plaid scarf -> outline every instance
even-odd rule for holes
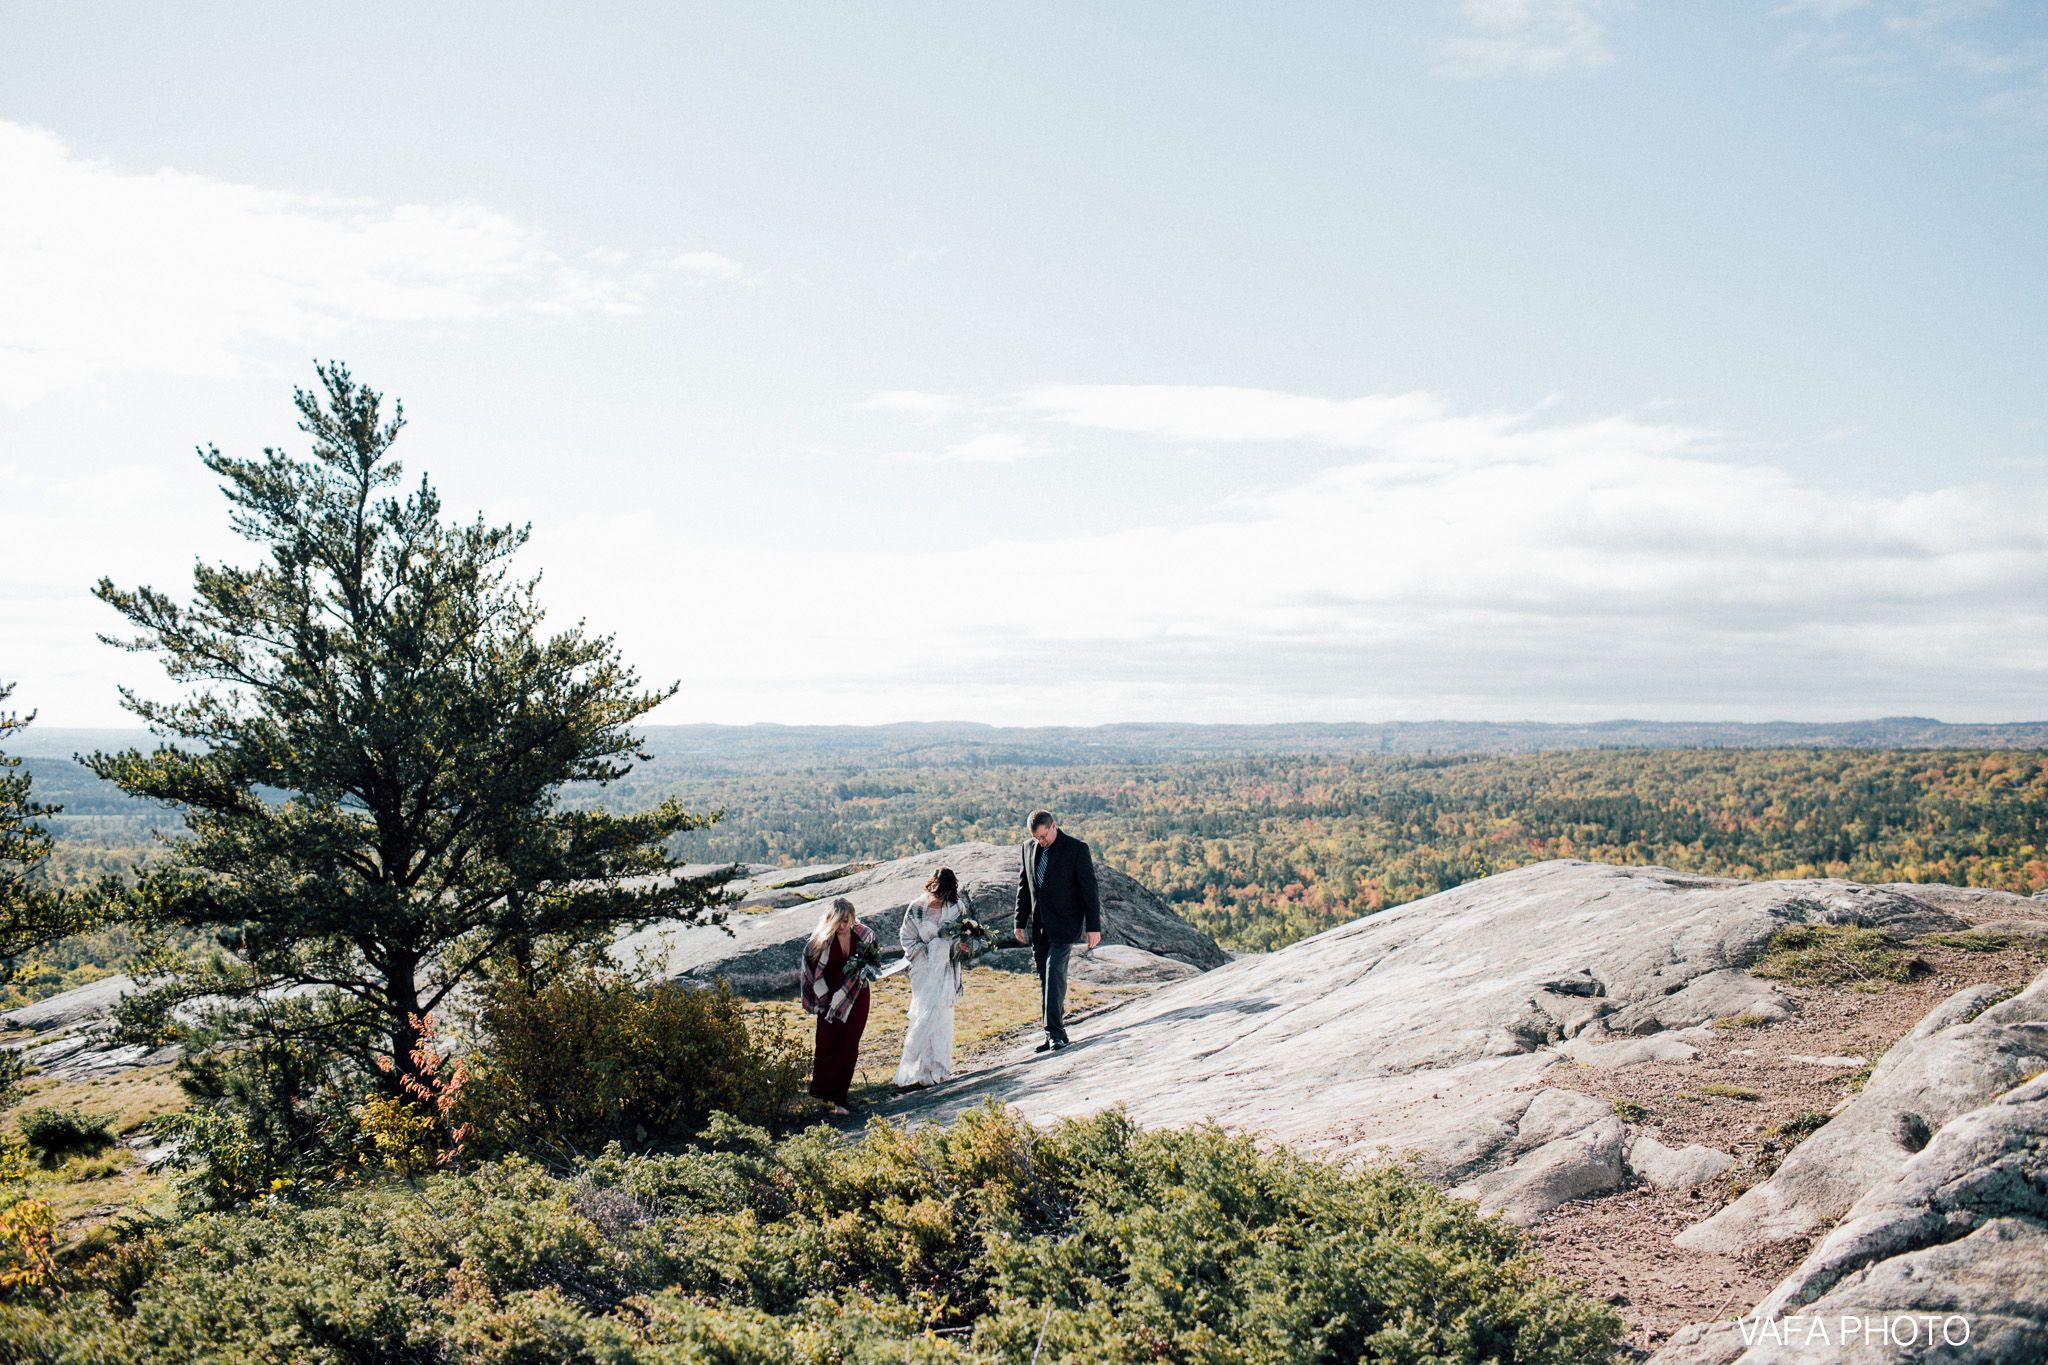
[[[861,993],[867,989],[864,985],[857,991],[848,991],[843,984],[839,992],[831,992],[826,980],[826,964],[811,960],[808,938],[800,955],[799,985],[802,1004],[807,1014],[823,1015],[829,1023],[843,1023],[850,1015]],[[852,925],[851,948],[856,951],[863,942],[872,942],[875,938],[873,931],[856,919]],[[829,959],[833,945],[828,943],[825,956]]]

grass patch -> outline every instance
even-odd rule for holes
[[[1714,1027],[1720,1029],[1751,1028],[1761,1028],[1773,1022],[1772,1017],[1750,1013],[1744,1013],[1739,1015],[1716,1018],[1712,1022]]]
[[[1627,1123],[1640,1123],[1649,1116],[1649,1110],[1641,1104],[1624,1098],[1617,1097],[1610,1100],[1611,1108],[1616,1117]]]
[[[1847,1077],[1848,1090],[1852,1093],[1860,1093],[1871,1079],[1873,1072],[1874,1063],[1866,1063],[1865,1065]]]
[[[80,1109],[107,1116],[116,1136],[135,1134],[153,1120],[184,1109],[189,1098],[177,1084],[170,1065],[134,1069],[109,1079],[83,1081],[66,1081],[40,1076],[29,1079],[13,1106],[0,1110],[8,1122],[16,1122],[28,1108],[49,1106]]]
[[[57,1173],[57,1179],[64,1183],[78,1183],[111,1178],[121,1174],[125,1163],[113,1157],[95,1157],[89,1158],[75,1157],[63,1164]]]
[[[1723,1083],[1709,1083],[1696,1087],[1696,1093],[1709,1096],[1744,1101],[1758,1101],[1761,1097],[1760,1093],[1746,1088]]]
[[[1831,1115],[1820,1111],[1807,1111],[1795,1115],[1768,1129],[1766,1135],[1781,1140],[1788,1150],[1830,1122]]]
[[[1925,963],[1903,950],[1897,940],[1880,930],[1844,925],[1793,925],[1774,934],[1751,969],[1753,975],[1803,986],[1840,985],[1850,983],[1882,990],[1881,982],[1904,983],[1929,969]]]
[[[1927,934],[1919,941],[1970,952],[1990,952],[2001,951],[2013,945],[2013,939],[2007,935],[1973,932]]]

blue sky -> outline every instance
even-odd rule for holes
[[[1691,5],[1482,0],[1470,4],[666,6],[0,6],[0,471],[0,672],[50,724],[117,724],[116,683],[162,688],[151,664],[94,642],[112,623],[86,590],[98,576],[179,588],[194,556],[241,556],[193,446],[292,443],[288,392],[326,355],[408,402],[407,467],[432,473],[452,509],[530,522],[552,612],[615,634],[649,679],[685,683],[659,720],[755,721],[1518,718],[2040,718],[2048,642],[2048,9],[1957,0]]]

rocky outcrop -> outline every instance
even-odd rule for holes
[[[623,963],[649,962],[667,976],[708,985],[721,979],[742,992],[776,993],[794,988],[798,947],[814,926],[821,904],[842,896],[854,901],[861,919],[879,933],[886,957],[895,957],[900,913],[939,866],[951,866],[979,916],[1009,942],[1020,856],[1018,848],[967,842],[915,857],[880,863],[834,863],[795,868],[738,865],[728,887],[739,896],[726,932],[718,927],[662,924],[617,940],[612,953]],[[1195,976],[1230,959],[1214,940],[1179,917],[1164,901],[1121,871],[1096,863],[1105,928],[1097,950],[1076,956],[1070,977],[1078,983],[1146,988]],[[0,1026],[44,1035],[16,1043],[44,1073],[62,1078],[92,1078],[176,1057],[176,1050],[117,1047],[108,1036],[107,1015],[119,998],[135,988],[129,977],[115,976],[0,1016]],[[1012,971],[1033,971],[1030,952],[1015,947],[987,958],[988,964]],[[692,865],[682,875],[700,877],[727,871],[731,865]]]
[[[1866,1190],[1809,1257],[1743,1320],[1696,1325],[1680,1332],[1653,1365],[1780,1365],[1816,1361],[2011,1363],[2048,1360],[2048,1073],[1950,1120],[1888,1178]]]
[[[1508,1219],[1525,1223],[1562,1201],[1613,1188],[1631,1176],[1682,1184],[1727,1161],[1727,1154],[1647,1146],[1601,1104],[1560,1085],[1575,1058],[1610,1065],[1693,1053],[1688,1031],[1743,1012],[1778,1017],[1789,1007],[1775,989],[1742,970],[1775,931],[1793,923],[1856,923],[1905,935],[1968,928],[1968,922],[1902,892],[1831,880],[1753,883],[1569,861],[1548,862],[1469,884],[1162,988],[1077,1028],[1072,1048],[975,1074],[890,1108],[905,1118],[944,1118],[992,1097],[1042,1121],[1120,1104],[1147,1126],[1214,1121],[1343,1158],[1400,1157]]]
[[[1862,1092],[1834,1119],[1790,1153],[1773,1176],[1712,1217],[1678,1235],[1677,1245],[1698,1251],[1740,1254],[1772,1242],[1810,1237],[1841,1219],[1865,1192],[1892,1179],[1949,1122],[2048,1069],[2048,973],[2019,995],[1996,1005],[1992,987],[1973,987],[1944,1001],[1880,1058]]]
[[[769,872],[742,884],[742,904],[769,908],[734,913],[728,918],[729,935],[717,928],[662,926],[620,939],[612,951],[624,962],[648,956],[666,976],[705,982],[721,979],[742,992],[773,993],[794,988],[798,948],[814,927],[822,906],[841,896],[853,902],[861,921],[879,933],[886,956],[895,956],[898,923],[905,908],[940,866],[952,867],[976,914],[1006,941],[1011,930],[1020,864],[1019,847],[970,842],[887,863],[791,870],[799,877]],[[1104,945],[1130,948],[1198,970],[1222,966],[1230,958],[1210,937],[1179,917],[1164,901],[1129,876],[1097,860],[1096,869],[1104,920]]]

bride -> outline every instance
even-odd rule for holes
[[[963,988],[957,941],[941,935],[943,926],[960,920],[969,908],[952,869],[941,867],[925,886],[926,895],[912,901],[906,908],[898,938],[909,966],[912,996],[902,1059],[894,1079],[898,1088],[919,1088],[951,1079],[955,1004]]]

